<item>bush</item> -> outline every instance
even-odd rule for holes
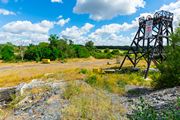
[[[106,56],[107,59],[111,59],[113,57],[111,53],[108,53]]]
[[[119,55],[120,53],[121,52],[117,49],[115,49],[110,53],[114,55]]]
[[[25,59],[30,60],[40,61],[40,54],[39,53],[40,51],[38,47],[39,46],[32,45],[28,46],[27,50],[25,52],[25,57],[24,55]]]
[[[158,70],[159,68],[161,75],[160,73],[160,77],[155,81],[155,87],[158,88],[164,88],[178,86],[180,85],[180,43],[179,45],[180,41],[180,28],[178,28],[175,33],[171,36],[172,41],[172,45],[166,49],[167,51],[167,57],[166,61],[165,61],[161,64],[158,66]]]
[[[104,53],[94,53],[94,55],[93,56],[97,59],[108,59],[112,58],[112,57],[111,53],[106,53],[108,54]]]
[[[80,58],[86,58],[90,57],[90,53],[86,47],[78,45],[74,45],[73,47],[75,51],[77,57]]]
[[[104,51],[104,53],[110,53],[110,49],[108,48],[107,47]]]
[[[14,60],[15,56],[14,53],[14,47],[11,45],[7,44],[2,48],[1,52],[2,58],[4,61],[10,61]]]
[[[83,74],[87,74],[88,72],[88,70],[86,69],[81,69],[79,73]]]
[[[91,85],[95,85],[97,83],[97,79],[96,75],[93,75],[91,76],[87,78],[86,78],[85,82]]]

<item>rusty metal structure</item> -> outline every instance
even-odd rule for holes
[[[145,76],[143,77],[147,78],[150,66],[153,61],[155,65],[157,65],[166,59],[165,47],[170,45],[170,41],[169,36],[173,31],[173,13],[167,11],[163,11],[163,10],[155,13],[152,18],[150,15],[146,17],[148,18],[143,17],[139,18],[139,27],[137,32],[134,38],[132,44],[131,42],[130,48],[124,58],[120,66],[120,70],[123,66],[123,65],[127,58],[128,58],[133,65],[134,69],[140,60],[144,59],[147,63],[147,68],[145,71]]]

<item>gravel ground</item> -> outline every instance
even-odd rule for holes
[[[128,88],[127,92],[128,91],[125,95],[121,96],[114,94],[109,94],[109,95],[114,101],[119,100],[125,107],[128,111],[128,114],[132,114],[132,110],[136,107],[135,105],[139,104],[141,97],[146,102],[157,110],[168,109],[170,107],[175,106],[173,105],[177,102],[177,98],[180,97],[180,87],[177,87],[166,89],[155,91],[149,88],[147,88],[136,86],[127,86]]]
[[[35,95],[29,95],[24,98],[18,105],[18,107],[14,110],[13,115],[9,116],[4,120],[59,120],[61,117],[61,109],[65,107],[66,106],[68,101],[67,102],[62,98],[62,94],[66,84],[65,82],[51,83],[47,83],[36,80],[35,80],[28,84],[20,85],[18,89],[22,93],[22,95],[25,90],[44,85],[49,86],[52,88],[50,91],[45,92]],[[146,101],[152,106],[157,109],[161,109],[168,108],[172,103],[173,105],[176,101],[178,96],[180,96],[180,87],[171,88],[157,91],[153,91],[152,89],[138,86],[126,86],[126,88],[127,94],[126,94],[122,96],[115,94],[113,94],[106,92],[107,96],[111,97],[112,102],[121,102],[128,111],[127,115],[128,114],[132,114],[132,111],[136,104],[139,103],[141,97]]]

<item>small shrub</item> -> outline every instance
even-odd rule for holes
[[[120,53],[121,52],[117,49],[115,49],[110,53],[114,55],[119,55]]]
[[[140,103],[135,106],[136,109],[133,111],[133,115],[130,116],[130,119],[133,120],[156,120],[157,116],[157,114],[153,108],[147,103],[145,102],[143,98],[140,98]]]
[[[106,58],[106,54],[104,53],[94,53],[93,56],[97,59],[102,59]]]
[[[104,53],[110,53],[110,49],[108,48],[107,47],[104,51]]]
[[[85,79],[85,82],[91,85],[95,85],[97,82],[97,76],[95,75],[93,75]]]
[[[120,80],[117,81],[117,86],[121,88],[126,88],[124,87],[128,84],[124,81]]]
[[[20,101],[24,99],[26,97],[24,95],[20,96],[13,95],[11,96],[12,100],[8,105],[9,108],[13,109],[19,106],[16,105],[20,102]]]
[[[111,59],[113,57],[111,53],[108,53],[106,56],[107,59]]]
[[[157,110],[149,105],[148,103],[143,100],[145,99],[140,98],[140,103],[136,105],[132,115],[131,115],[128,117],[132,120],[180,120],[180,100],[178,97],[177,104],[175,107],[173,106],[170,107],[165,109],[159,110]]]
[[[87,74],[88,72],[88,70],[86,69],[81,69],[79,73],[82,74]]]
[[[105,80],[103,84],[103,85],[104,90],[106,90],[110,92],[114,91],[113,90],[112,87],[114,87],[110,84],[109,83],[109,82]]]

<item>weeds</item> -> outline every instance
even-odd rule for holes
[[[79,73],[82,74],[87,74],[88,72],[88,70],[86,69],[81,69]]]
[[[72,93],[67,95],[69,95],[69,104],[61,111],[62,113],[62,119],[66,120],[75,119],[88,119],[92,120],[109,119],[118,119],[122,117],[120,116],[123,116],[125,112],[124,108],[122,107],[120,103],[112,103],[111,99],[105,95],[105,93],[99,90],[97,90],[86,84],[82,82],[77,83],[73,82],[74,83],[70,83],[65,91],[65,93]],[[78,93],[77,91],[78,88]]]
[[[118,74],[120,73],[114,74],[101,74],[89,72],[87,75],[86,79],[85,77],[85,82],[91,85],[91,86],[100,88],[106,90],[110,92],[122,94],[125,92],[125,87],[127,84],[132,85],[145,86],[149,86],[151,85],[151,81],[147,81],[142,77],[138,74],[140,73],[134,73]]]
[[[19,96],[15,95],[10,96],[12,97],[12,101],[8,104],[8,108],[12,109],[16,108],[18,103],[25,98],[25,95],[20,96],[22,95]]]
[[[131,115],[128,117],[132,120],[180,120],[180,98],[178,98],[177,103],[177,105],[175,107],[170,105],[169,104],[169,108],[164,109],[160,110],[157,111],[156,109],[151,106],[146,102],[145,103],[144,99],[140,98],[140,103],[136,105],[132,115]]]
[[[97,82],[97,76],[95,75],[91,75],[93,76],[89,76],[89,77],[85,79],[85,83],[86,82],[91,85],[95,85]]]
[[[76,83],[71,83],[73,84],[68,84],[68,85],[64,93],[63,92],[63,96],[65,99],[69,99],[73,96],[80,94],[81,90],[80,91],[80,87],[77,86]]]

